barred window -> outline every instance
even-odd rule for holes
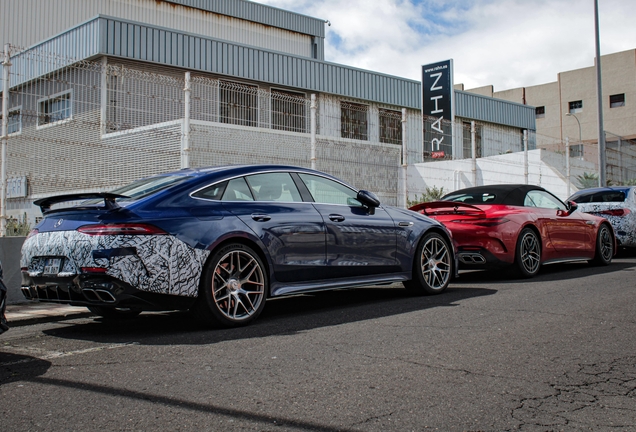
[[[220,121],[224,123],[254,127],[258,126],[258,87],[225,81],[221,81],[219,85]]]
[[[72,117],[72,91],[69,91],[51,96],[50,98],[38,100],[38,126],[41,126],[61,121]]]
[[[341,104],[341,137],[346,138],[362,140],[368,140],[368,117],[369,107],[365,105],[342,101]]]
[[[380,142],[385,143],[402,145],[402,115],[400,111],[381,109],[379,111],[380,135]]]
[[[304,94],[296,92],[277,90],[272,89],[271,94],[272,124],[272,129],[306,133],[306,98]]]

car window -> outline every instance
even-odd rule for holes
[[[251,190],[257,201],[297,202],[301,202],[302,198],[290,174],[288,173],[266,173],[247,176],[246,180]]]
[[[337,182],[323,177],[303,173],[299,173],[299,176],[307,187],[315,202],[329,204],[336,204],[352,206],[363,206],[356,198],[358,196],[356,191]]]
[[[611,190],[607,191],[585,192],[581,192],[572,196],[571,200],[572,200],[578,203],[589,203],[612,202],[623,202],[626,200],[629,189],[623,190]]]
[[[138,180],[120,188],[111,191],[111,193],[127,196],[124,198],[117,198],[116,201],[119,202],[135,201],[150,195],[161,190],[171,187],[183,181],[189,177],[181,175],[170,175],[168,176],[159,176]],[[103,203],[103,199],[91,199],[83,201],[82,205]]]
[[[212,185],[194,193],[191,195],[194,197],[212,200],[220,200],[227,186],[228,182],[226,181]]]
[[[252,194],[244,178],[241,177],[233,179],[228,182],[222,197],[222,201],[254,201]]]
[[[551,209],[566,210],[565,205],[557,198],[550,194],[544,191],[538,190],[532,190],[527,192],[524,202],[524,206],[530,207],[534,207]]]

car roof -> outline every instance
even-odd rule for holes
[[[545,191],[545,189],[539,186],[522,184],[498,184],[496,185],[489,185],[473,187],[459,190],[453,192],[445,195],[441,200],[445,200],[447,197],[459,194],[475,195],[492,194],[496,196],[487,202],[481,204],[493,204],[506,205],[523,206],[527,192],[533,190]]]

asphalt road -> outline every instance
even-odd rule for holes
[[[636,254],[617,258],[610,267],[598,268],[582,263],[547,266],[532,280],[511,280],[498,273],[463,273],[442,296],[410,297],[398,286],[366,288],[309,295],[269,301],[262,316],[251,327],[229,330],[205,330],[197,327],[186,313],[142,314],[139,318],[116,324],[88,318],[14,328],[0,338],[0,428],[5,431],[103,430],[108,431],[220,431],[418,431],[427,430],[460,431],[632,431],[636,425]]]

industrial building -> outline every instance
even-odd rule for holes
[[[33,225],[41,217],[32,200],[56,194],[110,190],[137,178],[179,168],[242,163],[280,163],[315,167],[377,193],[387,204],[404,205],[407,194],[404,166],[434,159],[425,138],[433,123],[422,115],[422,82],[329,62],[324,59],[326,21],[245,0],[0,0],[0,42],[8,54],[3,68],[7,77],[1,92],[9,95],[3,117],[7,134],[3,136],[6,196],[2,203],[4,215]],[[442,154],[445,160],[483,157],[535,148],[535,108],[524,103],[454,89],[454,123],[444,120],[444,132],[455,141]]]

